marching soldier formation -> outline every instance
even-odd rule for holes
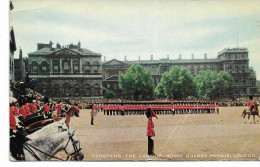
[[[129,102],[101,103],[95,104],[95,103],[92,105],[94,110],[97,111],[102,111],[103,109],[104,115],[144,115],[146,110],[149,108],[153,110],[156,114],[208,114],[219,113],[219,107],[218,103],[214,102],[210,102],[202,101],[204,102],[196,101],[180,101],[172,103],[169,102]]]

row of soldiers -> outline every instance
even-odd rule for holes
[[[182,102],[178,103],[174,103],[172,104],[166,103],[149,103],[151,104],[146,103],[142,103],[138,104],[139,103],[130,104],[132,103],[106,104],[100,104],[102,103],[97,104],[93,104],[92,107],[95,111],[103,111],[105,116],[106,115],[144,115],[145,111],[149,108],[155,112],[157,114],[196,114],[215,113],[219,114],[219,107],[217,103],[211,102],[195,103],[197,102]]]

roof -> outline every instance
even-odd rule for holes
[[[50,54],[61,52],[65,50],[68,50],[77,54],[82,55],[101,56],[101,54],[99,53],[95,53],[89,50],[85,49],[80,49],[83,51],[78,51],[78,49],[73,49],[65,48],[57,49],[58,48],[53,49],[47,48],[43,48],[38,50],[37,51],[28,53],[28,55],[52,55]]]
[[[113,75],[109,77],[104,79],[103,81],[118,81],[118,75]]]
[[[96,53],[87,49],[83,48],[77,49],[79,48],[70,48],[66,47],[60,48],[54,48],[46,46],[47,47],[44,47],[33,52],[28,53],[28,55],[50,55],[54,53],[62,52],[63,51],[68,50],[76,54],[83,55],[100,56],[102,55],[100,53]],[[43,43],[42,45],[44,45]]]
[[[120,61],[116,59],[112,59],[112,60],[105,62],[103,62],[103,65],[114,65],[112,66],[119,65],[123,65],[128,64],[122,61]]]

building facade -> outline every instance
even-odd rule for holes
[[[59,43],[56,44],[56,48],[51,46],[54,44],[50,40],[50,44],[37,43],[37,50],[28,54],[28,64],[29,68],[28,70],[29,78],[35,81],[35,91],[39,92],[44,95],[48,97],[65,99],[68,98],[81,98],[85,99],[92,98],[98,98],[102,97],[102,78],[101,53],[95,53],[85,48],[81,48],[81,44],[79,41],[77,45],[72,44],[65,46],[61,47]]]
[[[249,67],[248,49],[244,48],[235,48],[231,49],[225,49],[218,53],[217,59],[208,59],[206,54],[204,54],[204,59],[195,59],[193,54],[191,59],[182,59],[182,56],[180,54],[178,59],[170,60],[168,55],[167,58],[157,60],[153,60],[153,54],[150,60],[144,60],[132,61],[127,61],[125,57],[125,61],[121,61],[114,59],[107,62],[103,62],[102,66],[103,82],[103,86],[115,92],[119,96],[117,97],[122,97],[122,93],[118,87],[118,79],[119,71],[124,72],[133,64],[141,65],[151,72],[156,86],[160,81],[162,74],[170,69],[171,67],[176,65],[181,67],[185,67],[189,69],[192,75],[196,76],[200,71],[205,70],[209,70],[218,72],[221,71],[227,71],[233,76],[234,80],[235,93],[234,96],[242,96],[252,94],[256,94],[257,89],[256,84],[256,75],[254,70]]]
[[[9,77],[11,81],[14,81],[15,79],[14,61],[14,52],[17,50],[16,47],[15,37],[14,30],[13,26],[10,26],[10,32],[9,36],[10,42],[9,40],[10,44],[9,43],[10,47],[10,53],[9,57],[10,55],[9,60],[10,60],[9,65]],[[12,1],[10,1],[10,11],[14,9],[14,7],[12,3]]]
[[[28,71],[28,58],[24,57],[23,59],[22,50],[20,47],[19,53],[19,57],[18,59],[14,59],[14,65],[15,77],[14,75],[15,81],[24,81],[26,76],[26,74]]]

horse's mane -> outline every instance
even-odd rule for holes
[[[58,128],[57,130],[58,126],[61,126],[63,130],[64,129],[68,129],[65,123],[65,119],[62,119],[62,120],[55,122],[45,126],[41,129],[27,136],[28,138],[33,139],[38,138],[40,137],[49,135],[55,132],[58,132]],[[53,128],[56,126],[57,128]]]

